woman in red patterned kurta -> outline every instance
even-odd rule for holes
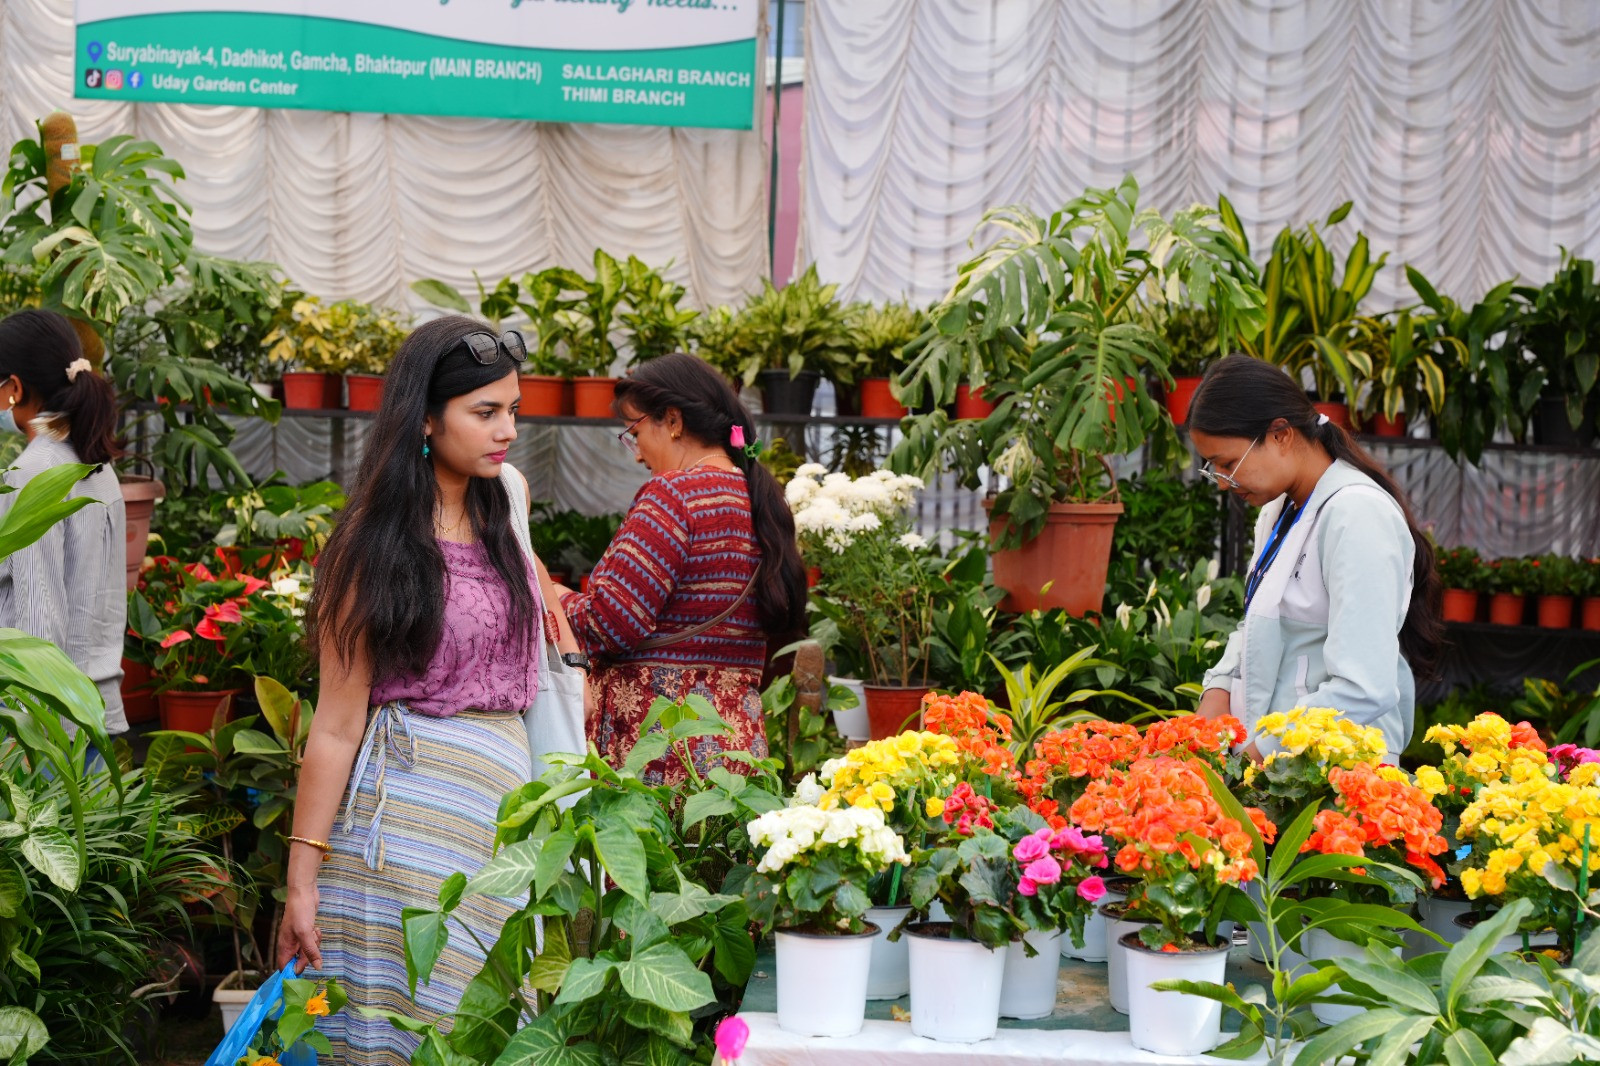
[[[780,647],[804,634],[806,588],[792,517],[774,476],[740,445],[757,439],[751,418],[726,380],[700,359],[676,353],[642,364],[618,385],[613,409],[626,425],[620,438],[653,474],[637,494],[621,528],[591,574],[587,593],[564,592],[562,603],[579,642],[595,664],[590,680],[596,710],[588,725],[589,736],[609,763],[620,766],[637,740],[640,725],[658,695],[680,700],[693,693],[705,697],[729,725],[731,734],[690,741],[697,770],[705,772],[723,750],[740,750],[763,758],[767,753],[759,687],[770,647]],[[646,767],[647,780],[675,782],[685,773],[678,761],[664,758]]]

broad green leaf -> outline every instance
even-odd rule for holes
[[[748,917],[744,907],[731,907],[719,915],[717,923],[713,930],[713,965],[722,978],[738,988],[744,986],[753,971],[757,956],[755,945],[748,927]]]
[[[624,1021],[635,1028],[660,1035],[685,1048],[692,1047],[693,1027],[689,1015],[684,1012],[666,1011],[652,1004],[628,999],[623,1005],[622,1014]]]
[[[557,1004],[574,1004],[602,993],[613,971],[618,970],[618,964],[611,959],[601,958],[590,959],[579,957],[572,962],[563,978]]]
[[[1428,1033],[1439,1019],[1435,1013],[1403,1020],[1385,1035],[1374,1050],[1372,1056],[1367,1062],[1367,1066],[1402,1066],[1409,1061],[1412,1045]]]
[[[706,791],[693,794],[685,802],[683,808],[683,826],[686,830],[695,826],[709,817],[731,814],[737,809],[734,800],[720,791]]]
[[[572,960],[566,932],[566,922],[559,920],[544,922],[542,949],[534,960],[529,970],[528,983],[535,988],[553,995],[558,992]]]
[[[1512,1042],[1499,1059],[1501,1066],[1561,1066],[1580,1061],[1600,1061],[1600,1039],[1587,1034],[1575,1033],[1555,1019],[1548,1017],[1536,1017],[1526,1033]]]
[[[404,933],[404,957],[411,996],[415,997],[418,979],[428,983],[433,968],[448,941],[445,915],[438,911],[407,907],[402,910],[402,922]]]
[[[1530,900],[1518,899],[1510,902],[1487,920],[1479,923],[1448,952],[1441,966],[1440,985],[1444,992],[1444,1013],[1453,1020],[1456,1016],[1456,1001],[1468,983],[1477,976],[1484,962],[1493,954],[1500,939],[1514,930],[1533,908]]]
[[[21,852],[31,865],[58,887],[69,892],[77,890],[81,875],[80,854],[64,831],[56,828],[43,828],[32,831],[21,843]]]
[[[1466,1029],[1458,1029],[1450,1034],[1445,1040],[1443,1047],[1446,1061],[1450,1066],[1498,1066],[1499,1061],[1476,1033]]]
[[[1353,957],[1342,957],[1336,960],[1338,967],[1359,983],[1372,989],[1381,998],[1401,1007],[1431,1016],[1439,1011],[1439,1005],[1435,995],[1428,985],[1398,968],[1397,959],[1395,969]]]
[[[242,754],[269,755],[281,755],[285,753],[283,745],[271,736],[253,729],[241,729],[232,736],[233,751]]]
[[[0,857],[0,918],[8,918],[15,917],[26,900],[27,885],[23,873],[8,859]]]
[[[443,282],[433,279],[420,279],[411,283],[410,288],[427,302],[436,306],[465,315],[473,314],[472,308],[457,290]]]
[[[699,970],[681,948],[670,942],[655,943],[618,966],[624,990],[634,998],[650,1002],[667,1011],[690,1011],[713,1001],[715,997],[709,976]]]
[[[626,824],[605,824],[595,834],[595,845],[598,858],[619,889],[642,902],[648,899],[649,890],[645,849],[634,826]]]
[[[1321,1066],[1325,1063],[1336,1061],[1367,1040],[1384,1035],[1406,1020],[1406,1016],[1388,1008],[1365,1013],[1343,1021],[1320,1033],[1302,1047],[1294,1062],[1294,1066]]]
[[[546,838],[536,860],[533,881],[534,898],[541,900],[545,899],[550,889],[559,879],[568,866],[569,860],[577,842],[575,832],[570,827],[563,827]]]
[[[535,877],[543,841],[530,839],[510,844],[489,860],[466,885],[464,896],[479,896],[518,897],[527,892]]]
[[[50,1038],[47,1028],[37,1015],[19,1006],[0,1007],[0,1057],[9,1062],[20,1062],[42,1049]]]
[[[10,951],[10,959],[12,963],[22,970],[30,974],[36,983],[40,980],[41,974],[39,966],[36,960],[19,946],[13,945]]]
[[[256,676],[254,680],[254,691],[263,714],[276,737],[287,746],[295,739],[290,736],[290,723],[296,701],[292,693],[281,683],[272,677]]]

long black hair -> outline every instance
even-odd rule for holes
[[[486,324],[465,316],[446,316],[418,326],[402,343],[388,371],[382,399],[346,509],[317,562],[317,576],[308,610],[308,640],[314,649],[327,645],[348,665],[363,648],[370,658],[373,682],[424,672],[442,640],[446,574],[443,554],[436,541],[434,515],[440,492],[431,460],[423,455],[424,418],[441,418],[447,401],[502,380],[518,368],[502,347],[493,365],[480,365],[461,341],[468,332],[492,332]],[[471,478],[465,497],[474,535],[511,594],[510,638],[532,655],[537,615],[524,556],[512,530],[509,498],[498,479]]]
[[[1192,398],[1188,416],[1188,427],[1209,435],[1255,440],[1264,437],[1280,418],[1302,436],[1370,477],[1394,498],[1405,518],[1415,545],[1411,598],[1399,637],[1402,653],[1419,678],[1434,677],[1443,639],[1440,580],[1431,542],[1418,526],[1406,495],[1390,475],[1347,431],[1331,420],[1323,422],[1307,395],[1284,370],[1258,359],[1234,353],[1211,365]]]
[[[0,382],[14,375],[21,381],[24,401],[37,405],[47,430],[65,436],[82,462],[96,466],[107,462],[121,454],[115,436],[117,416],[115,390],[109,381],[89,367],[74,364],[85,358],[78,335],[67,318],[57,312],[29,308],[10,315],[0,322]]]
[[[613,411],[621,415],[625,404],[636,413],[660,420],[671,407],[681,411],[685,433],[708,445],[718,446],[746,476],[754,534],[762,556],[753,593],[766,632],[786,644],[804,633],[806,626],[806,573],[799,553],[793,517],[777,479],[758,461],[730,443],[733,426],[741,426],[746,441],[758,440],[754,421],[726,379],[702,359],[683,353],[672,353],[643,363],[633,369],[616,387]]]

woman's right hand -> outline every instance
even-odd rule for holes
[[[316,925],[319,897],[317,888],[313,885],[303,888],[290,888],[276,946],[277,967],[281,969],[291,958],[299,957],[296,973],[302,973],[308,965],[315,970],[321,970],[320,933]]]
[[[1228,690],[1219,688],[1209,688],[1204,691],[1198,705],[1197,713],[1200,717],[1209,718],[1220,717],[1231,713],[1231,694]]]

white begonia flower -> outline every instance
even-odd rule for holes
[[[816,806],[820,801],[825,791],[814,773],[808,773],[796,784],[794,795],[790,801],[789,806]]]
[[[1133,611],[1130,605],[1124,603],[1118,605],[1115,614],[1117,624],[1122,628],[1126,630],[1131,628],[1131,619]]]
[[[918,533],[908,532],[898,538],[898,545],[911,551],[919,551],[925,549],[927,545],[926,539]]]
[[[1197,590],[1195,600],[1197,608],[1201,610],[1205,609],[1211,600],[1212,596],[1212,589],[1210,584],[1204,584]]]
[[[1209,561],[1206,570],[1206,579],[1208,583],[1216,581],[1220,571],[1220,561],[1214,558]]]
[[[818,776],[824,785],[831,785],[839,769],[846,764],[843,756],[825,761],[818,772]]]

